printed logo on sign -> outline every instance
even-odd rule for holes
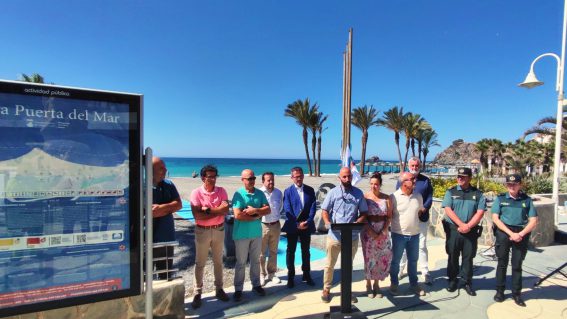
[[[50,238],[50,245],[61,245],[62,243],[61,239],[63,238],[60,236],[53,236],[51,237]]]
[[[75,242],[79,244],[86,243],[86,238],[87,240],[86,234],[79,234],[81,235],[76,235],[75,238]]]

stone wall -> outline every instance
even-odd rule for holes
[[[530,238],[530,243],[532,247],[537,247],[548,246],[552,244],[554,240],[554,233],[555,229],[554,222],[554,204],[551,199],[538,195],[532,195],[538,215],[538,223],[536,227],[532,232]],[[445,234],[443,229],[442,222],[444,214],[441,204],[442,201],[435,198],[432,206],[429,230],[430,235],[437,237],[445,238]],[[490,209],[492,204],[489,201],[487,210],[481,223],[484,229],[481,238],[479,238],[479,244],[490,246],[494,245],[494,236],[492,230],[493,224]]]
[[[52,310],[9,317],[6,319],[73,319],[77,318],[86,319],[141,319],[145,318],[145,295],[140,295],[131,297],[112,300]],[[154,281],[153,286],[153,293],[154,303],[153,310],[154,318],[185,318],[184,307],[184,300],[185,290],[182,278],[171,281]]]

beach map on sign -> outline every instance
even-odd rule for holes
[[[90,166],[67,162],[52,156],[38,149],[34,149],[29,153],[16,159],[0,162],[0,199],[4,198],[14,203],[22,201],[31,201],[59,197],[109,196],[119,196],[124,194],[124,190],[128,185],[128,162],[114,167],[104,167]]]

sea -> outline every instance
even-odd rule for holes
[[[212,164],[216,166],[220,176],[240,176],[242,170],[248,168],[254,170],[256,175],[260,175],[265,172],[272,172],[276,175],[290,175],[290,168],[297,166],[302,167],[306,176],[308,173],[308,167],[306,159],[256,159],[234,158],[191,158],[169,157],[162,157],[166,164],[168,171],[168,177],[191,177],[195,174],[199,174],[201,168],[207,164]],[[371,173],[375,171],[383,173],[396,173],[400,171],[396,161],[382,161],[365,166],[366,171]],[[321,160],[321,174],[328,175],[337,174],[341,165],[341,160]],[[432,167],[433,172],[443,172],[444,168],[440,168]]]

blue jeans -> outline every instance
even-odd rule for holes
[[[393,256],[390,269],[390,277],[392,285],[399,285],[399,279],[398,277],[400,265],[400,261],[405,249],[408,260],[407,271],[411,286],[415,286],[418,282],[417,271],[417,264],[419,252],[419,234],[409,236],[398,234],[393,232],[391,233]]]

